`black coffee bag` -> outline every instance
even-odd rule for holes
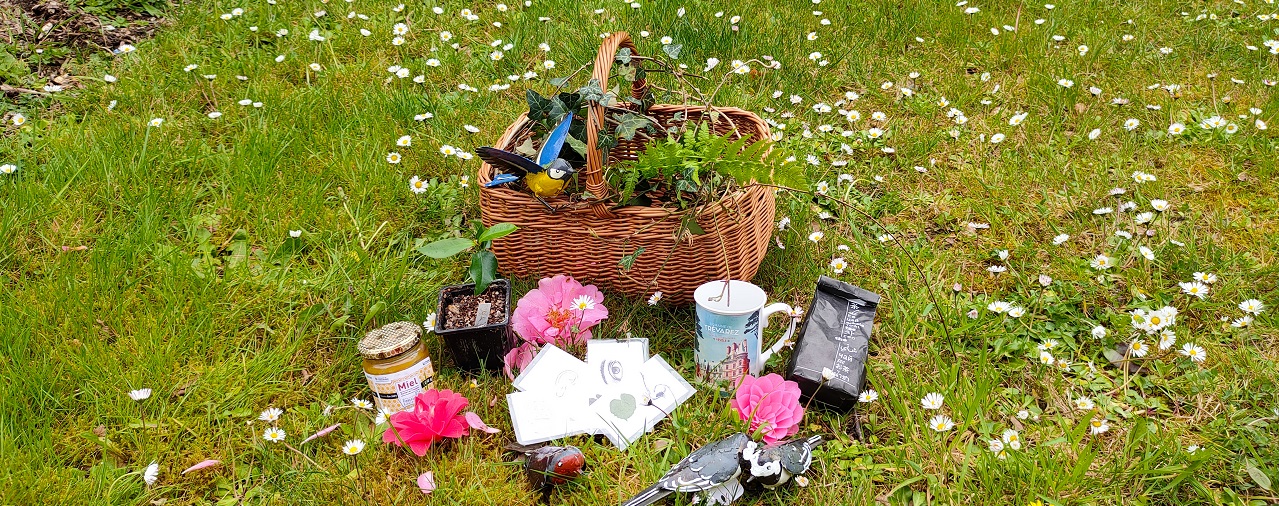
[[[815,401],[837,409],[850,410],[854,407],[863,388],[869,340],[880,296],[853,285],[821,275],[814,297],[798,333],[786,376],[799,384],[805,400],[815,395]],[[823,371],[830,371],[831,378],[823,380]]]

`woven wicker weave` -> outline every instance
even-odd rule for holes
[[[518,231],[492,243],[502,272],[519,277],[567,274],[581,281],[598,284],[627,294],[646,295],[659,290],[674,303],[690,302],[693,290],[703,282],[719,279],[753,279],[770,242],[775,212],[773,191],[759,186],[750,186],[711,204],[683,212],[657,207],[632,206],[613,209],[608,202],[571,202],[563,196],[546,200],[558,210],[554,214],[528,193],[500,186],[481,190],[481,214],[486,227],[505,221],[520,226]],[[587,164],[580,174],[591,196],[613,195],[603,175],[604,159],[595,145],[605,109],[601,105],[591,105],[587,117]],[[720,136],[732,132],[758,140],[769,139],[768,125],[753,113],[734,108],[717,108],[712,128]],[[594,64],[593,77],[607,90],[607,80],[616,52],[622,47],[638,53],[626,32],[618,32],[604,40]],[[695,122],[706,112],[704,107],[659,104],[649,108],[649,115],[668,126],[681,111]],[[527,115],[521,115],[494,146],[511,151],[532,134]],[[609,152],[609,161],[634,160],[643,147],[640,137],[632,141],[622,140]],[[691,211],[706,234],[676,238],[685,215]],[[477,176],[480,186],[492,180],[495,168],[483,163]],[[627,271],[618,262],[641,247],[644,251]],[[645,95],[648,83],[639,79],[633,84],[632,95],[639,99]]]

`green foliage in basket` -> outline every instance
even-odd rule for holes
[[[609,170],[610,182],[619,192],[618,202],[624,205],[651,205],[651,195],[660,195],[682,210],[713,201],[729,189],[752,182],[806,188],[803,168],[798,163],[788,162],[780,150],[772,149],[769,141],[753,142],[745,136],[715,134],[706,123],[691,123],[682,131],[674,131],[666,138],[649,142],[635,161],[619,164]]]

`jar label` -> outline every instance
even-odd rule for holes
[[[401,371],[388,374],[373,374],[365,373],[369,385],[374,394],[375,402],[378,408],[390,413],[413,409],[415,397],[432,385],[434,373],[430,357],[428,357]]]

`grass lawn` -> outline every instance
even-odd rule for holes
[[[397,320],[425,321],[440,287],[464,279],[463,260],[430,260],[412,250],[416,239],[436,240],[478,216],[477,161],[442,155],[443,144],[469,151],[490,144],[524,108],[524,89],[551,90],[548,79],[567,75],[593,58],[603,32],[629,31],[644,54],[660,53],[664,35],[684,47],[678,59],[700,74],[711,56],[724,62],[704,74],[725,75],[730,61],[772,56],[782,67],[732,76],[714,101],[767,117],[815,184],[877,218],[886,229],[845,208],[819,206],[809,195],[779,194],[778,218],[788,218],[756,279],[775,299],[805,306],[821,273],[882,293],[867,382],[880,396],[850,416],[812,409],[801,432],[827,435],[807,485],[742,498],[743,504],[1271,504],[1279,500],[1279,338],[1272,309],[1279,304],[1279,184],[1275,184],[1279,118],[1279,57],[1264,42],[1279,38],[1279,5],[1253,0],[1023,3],[856,0],[622,1],[532,0],[531,5],[429,0],[396,8],[397,0],[315,1],[203,0],[174,7],[169,25],[128,53],[69,66],[80,83],[44,101],[1,104],[0,163],[17,167],[0,184],[0,504],[530,504],[537,498],[500,446],[511,439],[504,377],[459,375],[436,335],[426,337],[443,388],[457,389],[500,435],[474,434],[419,456],[380,442],[370,414],[349,403],[369,396],[354,343],[370,329]],[[625,453],[585,436],[568,439],[588,456],[589,473],[550,496],[555,504],[616,504],[647,485],[693,449],[736,430],[715,393],[703,390]],[[608,293],[609,316],[595,336],[640,335],[689,378],[692,374],[692,310]],[[1176,307],[1173,345],[1133,328],[1131,310]],[[1138,338],[1148,350],[1136,375],[1112,366],[1103,353]],[[281,407],[285,444],[265,442],[259,411]],[[999,459],[989,444],[1011,428],[1024,445]],[[1203,298],[1185,293],[1196,272],[1216,275]],[[370,444],[355,462],[338,451],[342,441],[360,438]],[[425,498],[413,481],[429,469],[440,487]],[[919,399],[934,391],[946,396],[941,411],[924,410]],[[181,475],[182,469],[207,458],[223,461],[218,468]],[[939,413],[955,421],[952,430],[933,431],[927,421]],[[305,436],[340,421],[338,432],[299,446]],[[409,191],[412,175],[436,181],[423,195]],[[155,460],[160,479],[147,487],[140,471]],[[393,24],[407,23],[403,45],[392,45]],[[1187,343],[1202,348],[1202,363],[1180,353]],[[1238,307],[1250,298],[1265,305],[1255,316]],[[128,391],[153,388],[151,398],[135,403]],[[987,309],[998,300],[1021,309],[1010,313]],[[1107,432],[1093,434],[1092,420],[1106,419]],[[849,265],[838,275],[830,265],[837,256]],[[536,284],[521,278],[516,297]]]

